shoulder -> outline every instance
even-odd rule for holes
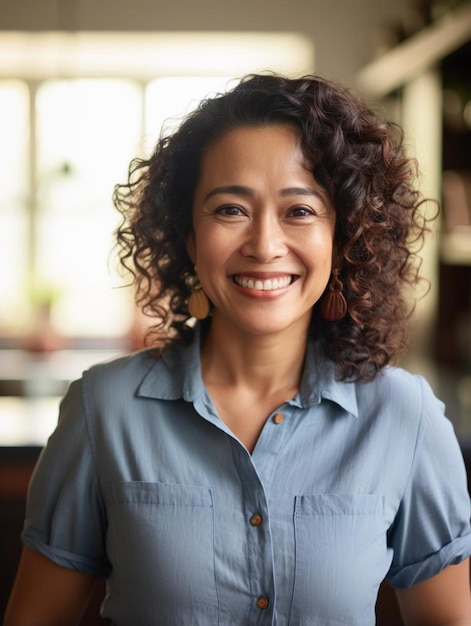
[[[104,397],[109,401],[121,395],[131,393],[135,390],[146,375],[160,359],[156,357],[149,351],[143,351],[115,358],[111,360],[95,364],[83,372],[81,379],[75,383],[82,388],[84,393],[95,398]]]
[[[386,437],[390,437],[396,440],[418,441],[427,432],[443,433],[452,430],[451,424],[445,415],[443,402],[436,397],[429,384],[422,376],[410,373],[402,368],[386,367],[377,378],[370,382],[355,383],[355,387],[359,418],[362,422],[367,421],[382,432]]]
[[[378,389],[396,391],[401,390],[407,394],[415,394],[421,391],[422,385],[425,380],[422,376],[410,373],[410,372],[400,367],[387,366],[381,370],[378,376],[370,383],[362,383],[366,385],[370,384],[375,385]]]
[[[144,350],[115,358],[111,360],[98,363],[93,365],[83,373],[83,379],[89,381],[101,384],[110,384],[114,386],[119,383],[127,387],[138,382],[162,359],[149,350]]]
[[[84,373],[81,382],[84,395],[92,402],[110,403],[114,405],[118,402],[131,401],[140,397],[166,400],[182,398],[189,378],[197,386],[194,380],[199,369],[199,352],[198,347],[194,342],[188,345],[177,344],[170,347],[160,356],[151,350],[145,350],[95,365]]]
[[[78,432],[84,429],[97,457],[103,450],[118,450],[124,433],[129,434],[136,422],[153,410],[146,401],[146,397],[141,391],[144,385],[151,379],[151,385],[158,395],[161,389],[166,389],[167,384],[166,379],[170,379],[164,356],[158,357],[151,351],[142,351],[95,364],[83,373],[82,377],[71,384],[61,403],[60,422]]]
[[[421,413],[430,408],[436,408],[443,412],[443,404],[434,394],[429,384],[422,376],[411,373],[399,367],[387,367],[372,381],[356,383],[357,396],[369,402],[380,403],[397,412],[401,411],[407,414],[412,411]]]
[[[116,413],[116,407],[128,405],[136,395],[141,382],[152,369],[160,360],[149,351],[141,351],[95,364],[83,372],[81,377],[70,384],[68,389],[61,401],[60,412],[60,422],[72,423],[74,415],[76,423],[81,423],[83,415],[87,423],[89,415],[98,414],[103,416],[109,413]]]

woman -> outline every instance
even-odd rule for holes
[[[132,267],[140,305],[157,318],[154,348],[93,368],[71,386],[61,406],[60,423],[43,454],[31,485],[23,539],[25,547],[4,626],[76,623],[96,576],[109,579],[102,614],[117,625],[370,625],[375,623],[374,608],[379,585],[385,578],[395,587],[406,624],[463,626],[471,623],[467,556],[471,553],[470,512],[463,461],[450,424],[425,381],[391,365],[405,349],[409,297],[403,290],[419,282],[411,241],[421,242],[427,227],[420,213],[421,197],[413,190],[414,163],[403,155],[399,130],[380,119],[348,91],[314,76],[297,79],[256,75],[245,78],[232,92],[204,102],[171,137],[162,138],[150,160],[135,163],[128,185],[116,189],[116,202],[125,219],[118,232],[123,265]]]

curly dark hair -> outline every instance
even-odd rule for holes
[[[194,268],[186,250],[185,242],[192,230],[192,210],[193,194],[199,178],[202,157],[212,141],[237,126],[291,124],[299,130],[302,149],[315,179],[326,191],[336,211],[335,245],[338,252],[348,314],[341,321],[327,322],[322,318],[319,302],[312,309],[311,336],[323,339],[328,356],[337,364],[339,377],[345,379],[370,380],[388,363],[394,363],[407,347],[407,321],[413,309],[413,301],[403,288],[418,286],[420,261],[418,256],[427,228],[427,221],[419,207],[425,200],[415,188],[417,173],[415,160],[404,155],[402,131],[398,126],[382,119],[350,90],[315,75],[294,79],[271,74],[245,76],[231,91],[203,101],[195,111],[188,115],[178,129],[168,136],[163,133],[149,159],[136,159],[131,163],[128,182],[115,188],[114,203],[124,218],[117,232],[120,263],[133,274],[138,303],[144,312],[157,320],[149,335],[160,335],[160,350],[174,342],[191,340],[192,334],[187,304],[190,291],[188,278],[194,275]]]

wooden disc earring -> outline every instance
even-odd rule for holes
[[[190,278],[190,283],[191,293],[188,300],[188,311],[191,317],[201,320],[206,319],[210,312],[210,303],[206,293],[205,293],[196,273],[194,276]],[[194,271],[196,272],[196,266]]]

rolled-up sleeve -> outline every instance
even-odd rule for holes
[[[25,545],[43,554],[58,564],[73,570],[102,577],[107,575],[108,566],[105,549],[106,515],[95,469],[94,457],[86,425],[81,381],[73,382],[61,403],[58,425],[41,454],[30,483],[22,540]]]
[[[427,383],[420,378],[422,397],[422,417],[409,478],[395,521],[388,535],[388,542],[393,551],[393,560],[387,579],[395,587],[408,587],[438,573],[449,565],[459,563],[471,554],[470,500],[467,488],[467,476],[461,452],[451,423],[444,415],[443,404],[435,398]]]

